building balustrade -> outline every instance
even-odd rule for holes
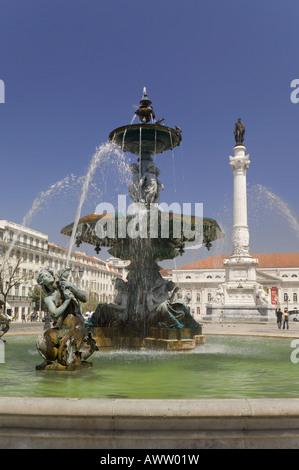
[[[18,246],[29,249],[41,252],[47,254],[48,254],[48,247],[47,249],[43,248],[40,247],[29,243],[25,243],[20,241],[16,241],[15,245]]]
[[[26,302],[30,301],[29,297],[27,296],[8,295],[8,296],[7,300],[10,301],[26,301]]]

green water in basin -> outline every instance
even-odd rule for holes
[[[208,335],[205,344],[190,352],[184,353],[180,352],[122,351],[96,352],[91,359],[93,367],[86,370],[73,372],[37,372],[34,367],[42,361],[35,347],[37,336],[7,336],[5,346],[5,364],[0,363],[0,395],[15,397],[60,397],[83,398],[135,398],[164,399],[237,398],[258,398],[299,397],[299,364],[292,364],[290,357],[293,350],[290,339],[216,336]]]

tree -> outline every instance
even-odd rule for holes
[[[34,286],[28,296],[29,296],[31,302],[35,304],[35,306],[34,310],[38,310],[45,311],[47,310],[47,308],[45,304],[44,299],[46,295],[45,291],[40,287],[38,286]]]
[[[22,283],[26,283],[30,280],[27,273],[20,274],[21,272],[22,257],[19,255],[15,256],[11,256],[8,258],[4,257],[1,261],[0,270],[0,286],[1,300],[3,303],[3,313],[6,314],[6,305],[8,296],[11,289],[12,288],[21,284]]]

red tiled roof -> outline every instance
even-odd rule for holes
[[[258,268],[299,268],[299,253],[275,253],[273,254],[251,254],[252,258],[257,258],[259,262],[258,263]],[[224,268],[223,261],[224,259],[228,259],[231,255],[216,255],[188,264],[176,269],[181,270],[206,269],[215,269]]]

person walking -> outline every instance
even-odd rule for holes
[[[281,308],[279,308],[276,313],[277,321],[277,325],[279,329],[281,329],[282,323],[283,311],[282,313]]]
[[[22,317],[22,323],[26,323],[26,317],[25,312],[22,312],[21,319]]]
[[[287,329],[289,329],[289,315],[287,309],[287,308],[284,309],[283,318],[283,329],[285,329],[285,325],[287,325]]]

